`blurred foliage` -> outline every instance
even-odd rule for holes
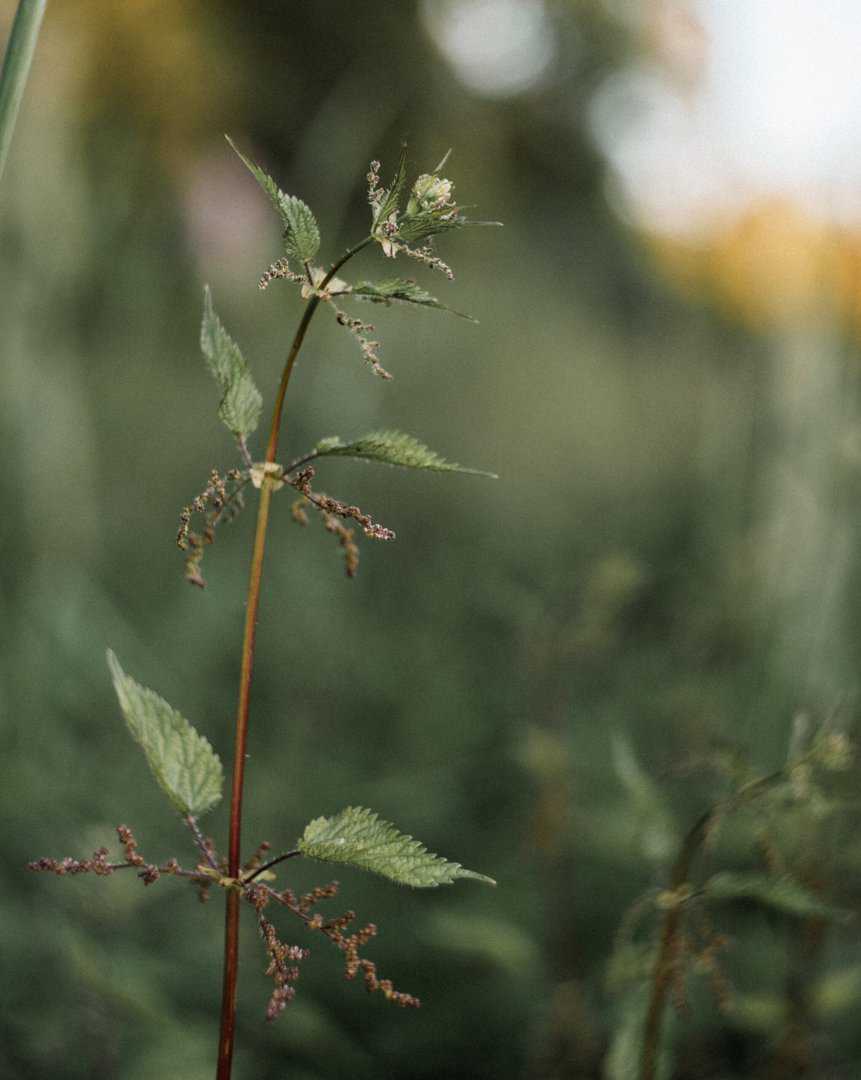
[[[700,262],[729,286],[719,296],[700,273],[678,276],[651,238],[636,234],[613,214],[587,114],[594,89],[641,48],[618,3],[548,3],[556,56],[542,80],[510,97],[467,90],[428,34],[424,6],[409,0],[364,11],[339,0],[300,5],[150,0],[50,7],[0,201],[0,294],[3,298],[2,525],[3,861],[2,1077],[209,1077],[214,1058],[223,912],[164,882],[146,890],[133,878],[55,880],[25,875],[24,863],[41,855],[88,854],[127,821],[153,858],[192,854],[121,724],[104,661],[105,644],[195,723],[225,758],[230,746],[252,517],[244,513],[208,554],[207,591],[187,587],[175,543],[178,510],[234,455],[197,349],[201,286],[207,280],[270,402],[299,306],[255,284],[281,247],[264,199],[222,138],[226,130],[320,219],[327,261],[367,231],[364,177],[372,157],[391,175],[402,136],[422,169],[453,145],[459,198],[507,226],[442,241],[458,270],[454,305],[479,317],[480,328],[430,312],[381,309],[377,324],[398,377],[389,385],[373,379],[337,326],[315,322],[290,394],[286,459],[334,432],[347,442],[372,429],[409,430],[444,456],[498,472],[499,484],[322,461],[327,489],[358,502],[398,531],[396,545],[365,545],[359,578],[347,582],[334,545],[275,506],[254,680],[245,844],[290,842],[314,816],[366,804],[446,856],[494,876],[500,888],[415,894],[344,869],[341,898],[381,929],[369,954],[425,1005],[405,1014],[341,982],[339,958],[317,945],[284,1016],[265,1026],[265,958],[248,922],[243,945],[237,1078],[630,1076],[631,997],[604,977],[625,912],[647,890],[664,888],[679,836],[746,771],[769,772],[784,763],[794,714],[854,716],[861,609],[858,603],[859,379],[850,317],[836,305],[791,304],[791,286],[768,296],[792,236]],[[734,1009],[722,1014],[708,988],[696,989],[672,1030],[674,1077],[754,1077],[858,1075],[858,930],[840,921],[809,938],[800,919],[739,898],[722,915]],[[855,764],[797,813],[786,802],[772,824],[794,873],[841,910],[857,911],[861,873]],[[709,872],[762,870],[753,810],[747,827],[726,822]],[[295,889],[319,883],[319,867],[289,864]],[[456,287],[415,272],[447,304]],[[228,818],[221,806],[206,823],[221,838]],[[368,276],[384,269],[367,253]]]

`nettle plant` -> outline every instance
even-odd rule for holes
[[[616,773],[629,795],[644,838],[648,833],[655,848],[675,849],[664,888],[651,888],[631,904],[618,930],[607,973],[607,989],[616,1002],[616,1020],[604,1068],[607,1080],[664,1080],[672,1074],[677,1031],[674,1016],[695,1020],[690,1003],[692,984],[704,979],[720,1015],[752,1031],[765,1029],[780,1076],[809,1073],[813,1001],[827,996],[815,977],[816,957],[824,948],[826,928],[844,926],[852,915],[827,897],[823,839],[847,809],[846,792],[837,781],[852,768],[856,749],[846,729],[849,717],[839,709],[815,725],[805,713],[795,718],[785,765],[770,774],[757,774],[741,753],[722,749],[703,762],[718,781],[722,794],[679,836],[665,794],[641,767],[626,739],[618,738],[614,747]],[[788,967],[785,1002],[771,991],[753,991],[735,985],[723,965],[724,953],[732,950],[733,940],[724,930],[729,912],[739,908],[763,912],[776,927],[781,919],[790,928],[789,951],[801,944],[803,950],[788,963],[775,955],[774,963]],[[829,1000],[842,1000],[832,989]],[[854,996],[857,982],[847,992]]]
[[[373,161],[367,176],[371,232],[326,270],[315,264],[321,232],[307,204],[282,192],[272,178],[229,143],[274,204],[283,228],[284,256],[270,266],[259,280],[261,290],[278,280],[297,286],[305,307],[287,355],[276,397],[263,461],[254,460],[248,442],[258,426],[263,402],[244,357],[216,314],[209,288],[205,290],[200,349],[221,391],[219,416],[235,438],[240,461],[224,473],[214,469],[203,491],[181,513],[177,543],[186,554],[186,580],[203,588],[202,558],[220,523],[235,518],[249,489],[257,495],[257,518],[247,596],[233,756],[228,846],[225,854],[201,831],[198,820],[221,800],[224,781],[222,763],[207,739],[158,694],[134,681],[109,650],[108,663],[122,714],[162,790],[189,829],[198,860],[186,868],[174,857],[158,863],[145,859],[129,826],[117,827],[123,857],[114,862],[104,846],[87,859],[38,859],[30,868],[60,875],[87,873],[106,876],[131,868],[147,886],[166,876],[189,882],[205,900],[215,885],[226,893],[224,970],[217,1078],[231,1076],[237,987],[239,915],[243,902],[253,911],[268,960],[266,972],[274,984],[265,1015],[272,1021],[294,996],[300,965],[310,954],[306,946],[286,943],[270,917],[275,910],[295,918],[303,931],[317,931],[343,953],[347,979],[361,975],[367,989],[402,1007],[418,1007],[418,998],[396,989],[361,952],[377,931],[373,923],[354,930],[355,911],[327,918],[316,907],[337,894],[337,882],[321,885],[302,896],[277,883],[276,868],[298,856],[361,868],[410,887],[437,887],[464,878],[495,884],[492,879],[441,858],[364,807],[349,807],[331,816],[312,819],[293,847],[272,857],[270,843],[261,843],[250,858],[241,855],[242,812],[255,638],[268,522],[273,494],[290,487],[297,494],[290,509],[294,520],[305,525],[312,510],[341,546],[348,577],[358,568],[357,531],[374,540],[392,541],[396,534],[356,506],[314,489],[317,464],[323,458],[348,457],[412,469],[479,473],[448,462],[411,436],[393,430],[377,431],[349,441],[329,436],[284,466],[277,461],[287,388],[313,314],[323,304],[355,339],[372,371],[386,380],[392,378],[380,363],[373,326],[340,306],[350,301],[389,306],[395,304],[450,310],[409,277],[349,284],[335,275],[361,250],[376,244],[390,260],[402,255],[452,278],[452,272],[431,246],[436,236],[474,224],[498,224],[471,221],[454,201],[452,182],[441,175],[448,156],[408,187],[405,149],[391,184],[380,183],[380,163]]]

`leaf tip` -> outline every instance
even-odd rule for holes
[[[443,157],[433,170],[433,174],[437,174],[442,171],[449,159],[452,153],[452,148],[448,148],[446,152]]]
[[[497,880],[487,875],[470,871],[460,875],[477,881],[495,888],[499,886]]]
[[[113,681],[115,685],[123,678],[125,674],[121,666],[115,653],[111,648],[106,648],[106,659]]]

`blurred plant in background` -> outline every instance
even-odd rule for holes
[[[419,506],[367,469],[355,496],[399,531],[382,573],[372,544],[354,583],[332,578],[331,557],[296,530],[272,560],[273,594],[294,595],[303,646],[279,639],[280,611],[263,606],[255,692],[282,732],[252,756],[257,803],[248,828],[272,836],[305,805],[373,804],[388,819],[418,790],[413,828],[435,849],[457,830],[459,857],[501,879],[492,910],[465,891],[418,917],[395,897],[372,907],[388,934],[375,943],[381,969],[394,970],[403,920],[420,944],[404,983],[434,1006],[405,1016],[345,1006],[343,989],[308,968],[287,1027],[260,1028],[255,1001],[239,1022],[256,1060],[237,1059],[238,1076],[370,1077],[382,1056],[392,1076],[609,1077],[631,1011],[606,969],[626,913],[639,896],[667,891],[685,831],[740,784],[783,768],[797,715],[850,732],[857,709],[859,464],[854,164],[855,83],[843,79],[860,37],[847,6],[652,2],[508,3],[498,0],[378,6],[371,35],[361,14],[338,0],[291,9],[260,3],[82,5],[50,7],[2,198],[0,264],[4,300],[3,487],[3,751],[16,764],[1,794],[10,866],[41,850],[80,850],[82,821],[98,847],[121,796],[130,819],[151,821],[104,682],[100,642],[111,640],[131,671],[155,671],[163,694],[225,740],[243,579],[225,552],[205,594],[175,589],[172,515],[208,473],[215,430],[192,351],[202,279],[227,301],[221,316],[259,361],[260,382],[277,378],[279,312],[244,292],[273,258],[259,202],[225,162],[220,132],[231,130],[293,190],[314,190],[336,251],[367,225],[344,183],[405,136],[417,161],[452,143],[458,148],[459,183],[507,222],[490,259],[464,251],[459,304],[494,326],[489,336],[451,319],[440,342],[419,315],[404,328],[379,308],[394,383],[368,379],[337,323],[315,329],[330,364],[298,368],[296,417],[327,411],[335,431],[407,429],[503,475],[506,490],[452,493],[431,481]],[[8,1076],[51,1077],[61,1049],[71,1076],[148,1077],[167,1067],[193,1078],[208,1052],[215,972],[197,954],[198,917],[114,877],[96,890],[85,877],[47,896],[25,877],[3,883],[4,957],[19,976],[4,987],[2,1022]],[[669,1026],[677,1077],[783,1077],[792,1041],[799,1075],[857,1075],[861,953],[855,923],[798,916],[752,896],[724,901],[712,919],[734,1008],[721,1012],[706,979],[688,983],[688,1014]],[[767,799],[785,868],[837,912],[858,910],[857,758],[843,771]],[[769,868],[755,835],[766,801],[733,813],[692,883]],[[351,767],[321,776],[309,747],[323,739],[350,748]],[[169,814],[139,837],[146,850],[173,849]],[[803,168],[789,185],[744,165],[755,161]],[[646,101],[674,102],[648,111],[626,88],[647,72]],[[154,941],[177,956],[171,977],[151,957]],[[457,379],[440,381],[435,355],[457,358]],[[249,525],[241,519],[221,543],[243,546]],[[299,420],[294,438],[311,447],[319,434]],[[286,775],[273,751],[286,740],[293,765]],[[718,112],[723,124],[691,129],[692,119]],[[350,880],[351,902],[367,907],[363,883]],[[289,669],[290,709],[279,703]]]

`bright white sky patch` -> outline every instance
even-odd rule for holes
[[[433,40],[462,83],[472,90],[486,97],[502,98],[519,94],[539,82],[555,56],[555,38],[542,0],[424,0],[421,9],[423,20]]]
[[[696,89],[683,92],[658,68],[643,65],[614,74],[597,93],[591,115],[595,137],[614,168],[624,199],[634,213],[660,228],[696,230],[718,214],[764,194],[787,194],[823,218],[861,220],[861,2],[857,0],[698,0],[691,7],[703,26],[707,40],[706,68]]]

